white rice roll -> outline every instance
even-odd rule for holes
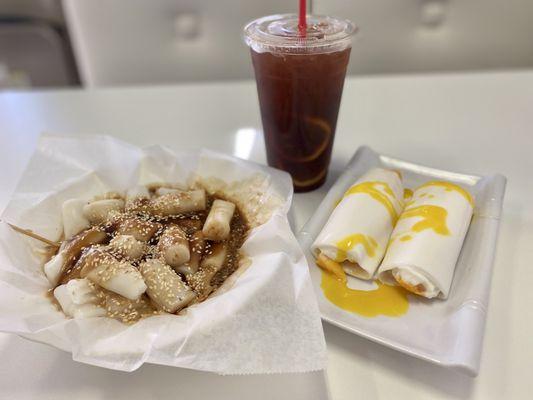
[[[379,270],[378,278],[386,284],[399,285],[414,293],[427,298],[447,298],[451,286],[455,268],[472,216],[474,203],[470,194],[465,190],[457,185],[446,182],[428,182],[415,190],[412,199],[406,206],[392,234],[387,253]]]
[[[57,254],[50,259],[44,266],[44,272],[50,283],[54,286],[58,283],[62,275],[74,262],[80,255],[83,249],[103,242],[107,239],[107,234],[99,229],[95,227],[81,232],[70,239],[63,242]]]
[[[146,290],[146,286],[140,272],[130,263],[126,261],[120,261],[105,252],[105,249],[92,249],[79,261],[83,264],[80,274],[82,278],[86,278],[90,280],[103,288],[118,294],[132,300],[138,299]]]
[[[171,193],[177,193],[181,191],[181,190],[174,188],[164,187],[160,187],[155,190],[155,192],[156,196],[160,196],[165,195]]]
[[[133,236],[136,240],[144,242],[148,242],[156,233],[162,226],[161,224],[132,217],[119,220],[116,230],[117,235],[128,235]]]
[[[79,199],[70,199],[63,202],[62,207],[62,215],[63,227],[65,239],[69,239],[73,236],[86,229],[90,227],[90,222],[85,216],[83,211],[86,201]]]
[[[147,285],[147,294],[154,303],[162,310],[170,313],[174,313],[186,306],[195,299],[196,295],[182,280],[178,274],[160,260],[156,259],[145,260],[140,266],[139,269]]]
[[[346,273],[361,279],[371,279],[383,259],[389,238],[403,206],[403,187],[400,174],[396,171],[380,168],[374,168],[363,175],[349,188],[340,202],[335,208],[311,248],[316,258],[321,254],[333,261],[339,263]]]
[[[188,191],[179,191],[175,193],[169,193],[152,199],[150,209],[153,214],[161,216],[165,216],[174,215],[205,210],[206,206],[206,195],[205,190],[201,189]]]
[[[230,234],[230,224],[236,207],[234,203],[219,199],[215,199],[213,203],[202,230],[205,238],[209,240],[220,241],[227,239]]]
[[[75,318],[84,318],[104,316],[106,315],[106,310],[98,304],[98,298],[96,294],[96,290],[93,283],[85,279],[71,279],[68,283],[58,286],[54,291],[54,296],[60,305],[63,311],[67,316]]]
[[[151,316],[157,313],[146,295],[142,295],[138,300],[131,300],[110,291],[102,291],[102,302],[104,305],[107,312],[107,316],[113,318],[117,319],[125,323],[129,323],[134,322],[143,317]]]
[[[150,202],[151,195],[148,188],[142,185],[138,185],[127,190],[126,194],[125,209],[127,211],[139,212],[146,211]]]
[[[225,243],[215,243],[208,251],[208,253],[201,262],[199,270],[195,273],[188,277],[188,281],[191,286],[198,294],[201,299],[205,298],[213,289],[210,282],[217,272],[221,270],[224,265],[228,251],[227,247]]]
[[[190,247],[190,257],[189,261],[184,264],[174,268],[176,271],[188,276],[195,273],[199,269],[201,259],[205,248],[205,242],[203,234],[201,231],[197,231],[191,236]]]
[[[60,251],[50,259],[44,266],[44,272],[46,276],[49,281],[54,287],[58,282],[63,271],[64,265],[66,264],[67,256],[64,251]]]
[[[158,244],[158,249],[163,256],[166,263],[173,267],[177,267],[189,261],[190,259],[190,251],[188,239],[183,229],[177,225],[171,225],[165,229],[160,238]]]
[[[112,214],[120,212],[124,210],[125,205],[124,200],[120,199],[105,199],[93,201],[85,205],[83,209],[84,216],[93,224],[98,224],[107,221]]]
[[[138,240],[132,235],[117,235],[110,241],[109,246],[115,251],[122,256],[132,261],[140,259],[146,251],[147,247],[146,243]]]
[[[144,186],[142,185],[138,185],[131,188],[126,191],[126,202],[128,203],[137,199],[148,198],[150,198],[150,193],[148,189]]]

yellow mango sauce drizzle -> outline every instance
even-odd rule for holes
[[[447,191],[455,191],[462,195],[472,206],[473,207],[474,206],[474,202],[473,198],[471,194],[461,187],[455,184],[449,182],[439,181],[432,181],[424,184],[420,186],[417,190],[425,187],[429,187],[433,186],[442,187]]]
[[[422,218],[412,226],[411,231],[416,232],[420,232],[427,229],[432,229],[435,233],[446,236],[451,234],[446,224],[447,214],[448,214],[446,209],[442,207],[433,205],[423,205],[405,209],[403,213],[400,215],[400,219],[416,217]]]
[[[398,317],[407,313],[409,306],[406,290],[398,286],[390,286],[377,281],[378,288],[374,290],[358,290],[349,288],[346,283],[339,280],[334,276],[328,272],[322,271],[322,276],[321,287],[326,298],[332,303],[343,310],[361,315],[365,317],[376,317],[380,315],[391,317]]]
[[[337,256],[335,260],[337,262],[344,262],[347,258],[347,252],[354,248],[356,245],[360,244],[364,247],[366,252],[369,257],[374,257],[376,249],[378,245],[375,239],[369,236],[362,234],[357,234],[349,235],[336,243],[337,251]]]
[[[374,181],[370,181],[366,182],[363,182],[353,186],[349,189],[348,189],[344,195],[344,197],[348,196],[352,194],[360,193],[364,193],[370,195],[374,199],[381,203],[385,207],[389,213],[393,224],[394,225],[398,219],[398,214],[391,199],[390,200],[389,196],[395,199],[394,194],[390,187],[386,182]],[[378,189],[378,186],[382,188],[383,192]]]

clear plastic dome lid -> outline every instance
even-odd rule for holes
[[[257,52],[308,53],[324,53],[344,50],[351,46],[351,39],[357,29],[352,22],[327,16],[307,15],[307,29],[305,33],[300,32],[298,25],[298,16],[294,14],[278,14],[257,19],[246,25],[244,29],[244,39],[247,45]]]

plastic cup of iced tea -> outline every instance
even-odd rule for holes
[[[266,16],[250,22],[244,29],[244,40],[250,48],[256,80],[268,161],[269,165],[291,173],[295,192],[305,192],[319,187],[325,182],[331,157],[337,119],[351,47],[352,37],[356,30],[354,24],[349,21],[326,16],[307,15],[307,25],[304,31],[298,25],[298,16],[294,14]]]

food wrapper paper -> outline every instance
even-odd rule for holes
[[[144,319],[132,325],[126,325],[109,318],[68,319],[47,296],[50,286],[42,270],[44,260],[41,243],[14,231],[4,222],[0,223],[0,330],[15,334],[71,352],[74,360],[115,370],[134,371],[145,362],[229,374],[304,372],[323,369],[325,364],[325,344],[320,318],[305,259],[291,230],[287,218],[292,196],[291,179],[286,173],[246,161],[204,150],[196,152],[180,153],[158,146],[139,148],[107,136],[75,137],[46,135],[41,138],[37,149],[1,219],[24,227],[52,240],[59,240],[62,233],[61,204],[69,198],[91,198],[109,191],[122,192],[138,183],[171,182],[184,185],[193,182],[201,182],[210,191],[223,190],[240,205],[253,227],[242,249],[245,255],[243,265],[212,295],[204,302],[191,306],[180,315],[160,315]]]

